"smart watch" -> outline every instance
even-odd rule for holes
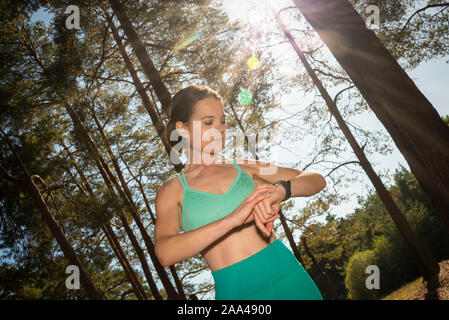
[[[282,201],[284,201],[290,198],[291,194],[291,185],[290,180],[278,180],[272,185],[276,185],[281,184],[284,188],[286,191],[284,198]]]

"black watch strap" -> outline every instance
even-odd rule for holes
[[[281,184],[284,188],[286,191],[284,199],[281,201],[284,201],[290,198],[291,194],[291,185],[289,180],[279,180],[274,183],[274,185],[276,185]]]

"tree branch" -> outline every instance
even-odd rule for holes
[[[419,14],[421,12],[426,10],[430,8],[437,7],[449,7],[449,3],[443,3],[441,4],[431,4],[418,10],[410,16],[403,28],[402,28],[400,32],[403,32],[406,28],[415,15]]]

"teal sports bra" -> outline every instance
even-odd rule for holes
[[[176,174],[182,184],[184,191],[181,203],[181,229],[184,231],[190,231],[196,229],[220,219],[233,211],[246,199],[256,186],[254,181],[233,159],[232,163],[238,171],[238,175],[227,192],[223,194],[216,194],[194,190],[188,186],[184,173],[184,169],[182,169],[182,179],[179,173]]]

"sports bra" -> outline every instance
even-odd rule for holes
[[[184,191],[181,203],[182,210],[181,215],[181,229],[184,231],[190,231],[196,229],[220,219],[235,210],[249,195],[254,189],[256,185],[251,176],[248,174],[233,160],[232,162],[234,166],[238,171],[237,176],[233,183],[226,193],[222,194],[216,194],[194,190],[188,186],[184,173],[184,169],[181,170],[182,178],[178,172],[176,175],[182,184]]]

